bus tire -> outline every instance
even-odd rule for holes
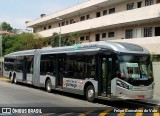
[[[52,90],[52,84],[50,79],[49,78],[46,82],[46,87],[45,85],[46,91],[50,93]]]
[[[16,74],[15,76],[14,74],[13,79],[13,83],[16,84],[17,84]]]
[[[12,76],[12,73],[10,71],[9,78],[10,80]]]
[[[95,100],[95,90],[93,86],[91,85],[89,85],[86,90],[86,97],[89,102],[94,102]]]

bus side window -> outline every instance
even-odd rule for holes
[[[4,68],[6,71],[10,70],[14,70],[14,59],[6,58],[4,60]]]
[[[41,76],[42,75],[47,75],[45,74],[49,75],[53,75],[52,76],[56,74],[56,63],[54,55],[50,54],[48,55],[43,55],[41,56],[40,71]]]
[[[40,66],[40,74],[42,75],[46,75],[46,66],[47,62],[46,59],[46,55],[42,55],[41,57]]]
[[[87,58],[87,64],[86,62],[87,66],[87,69],[89,69],[85,71],[89,74],[87,74],[89,79],[90,78],[96,78],[96,60],[95,56],[89,56],[85,57]]]
[[[15,71],[20,72],[22,71],[23,67],[23,61],[20,59],[16,59],[14,63],[14,67]]]

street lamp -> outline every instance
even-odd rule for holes
[[[61,27],[62,19],[57,17],[56,19],[60,21],[60,31],[59,44],[59,48],[61,45]]]

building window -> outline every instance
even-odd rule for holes
[[[160,36],[160,27],[155,27],[155,36]]]
[[[100,17],[101,15],[100,11],[99,13],[98,11],[96,14],[96,17]]]
[[[107,10],[104,10],[103,13],[103,15],[107,15]]]
[[[36,33],[38,31],[35,29],[33,29],[33,33]]]
[[[106,33],[102,33],[102,38],[106,38]]]
[[[97,34],[95,35],[96,39],[95,37],[96,41],[100,41],[100,34]]]
[[[142,6],[142,1],[137,3],[137,8],[141,8]]]
[[[115,33],[113,32],[109,32],[108,35],[109,38],[114,37]]]
[[[62,22],[62,26],[66,25],[65,24],[65,22]]]
[[[152,5],[154,1],[152,0],[145,0],[145,6],[147,6]]]
[[[87,21],[90,17],[90,15],[87,15],[86,18]]]
[[[152,37],[152,27],[147,27],[145,28],[144,29],[144,37]]]
[[[85,39],[83,35],[81,38],[80,36],[80,41],[84,41]]]
[[[66,21],[66,25],[70,24],[68,23],[70,22]]]
[[[74,23],[74,19],[71,19],[70,22],[70,24]]]
[[[115,8],[111,8],[110,10],[109,8],[109,14],[115,13]]]
[[[46,27],[44,27],[44,30],[46,30]]]
[[[125,37],[126,39],[133,38],[133,29],[127,29],[125,33]]]
[[[127,10],[131,10],[134,9],[134,3],[131,3],[127,4]]]
[[[89,40],[89,36],[86,36],[86,40]]]
[[[48,29],[51,29],[51,25],[50,26],[49,24]]]
[[[80,21],[84,21],[85,20],[85,16],[81,16],[80,19]]]

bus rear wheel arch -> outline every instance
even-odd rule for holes
[[[9,79],[11,79],[12,75],[11,71],[9,74]]]
[[[45,87],[46,91],[50,93],[52,90],[52,86],[51,79],[49,78],[47,78],[45,83]]]
[[[90,102],[94,102],[95,100],[95,90],[93,85],[91,84],[87,84],[85,87],[85,93],[86,99]]]

